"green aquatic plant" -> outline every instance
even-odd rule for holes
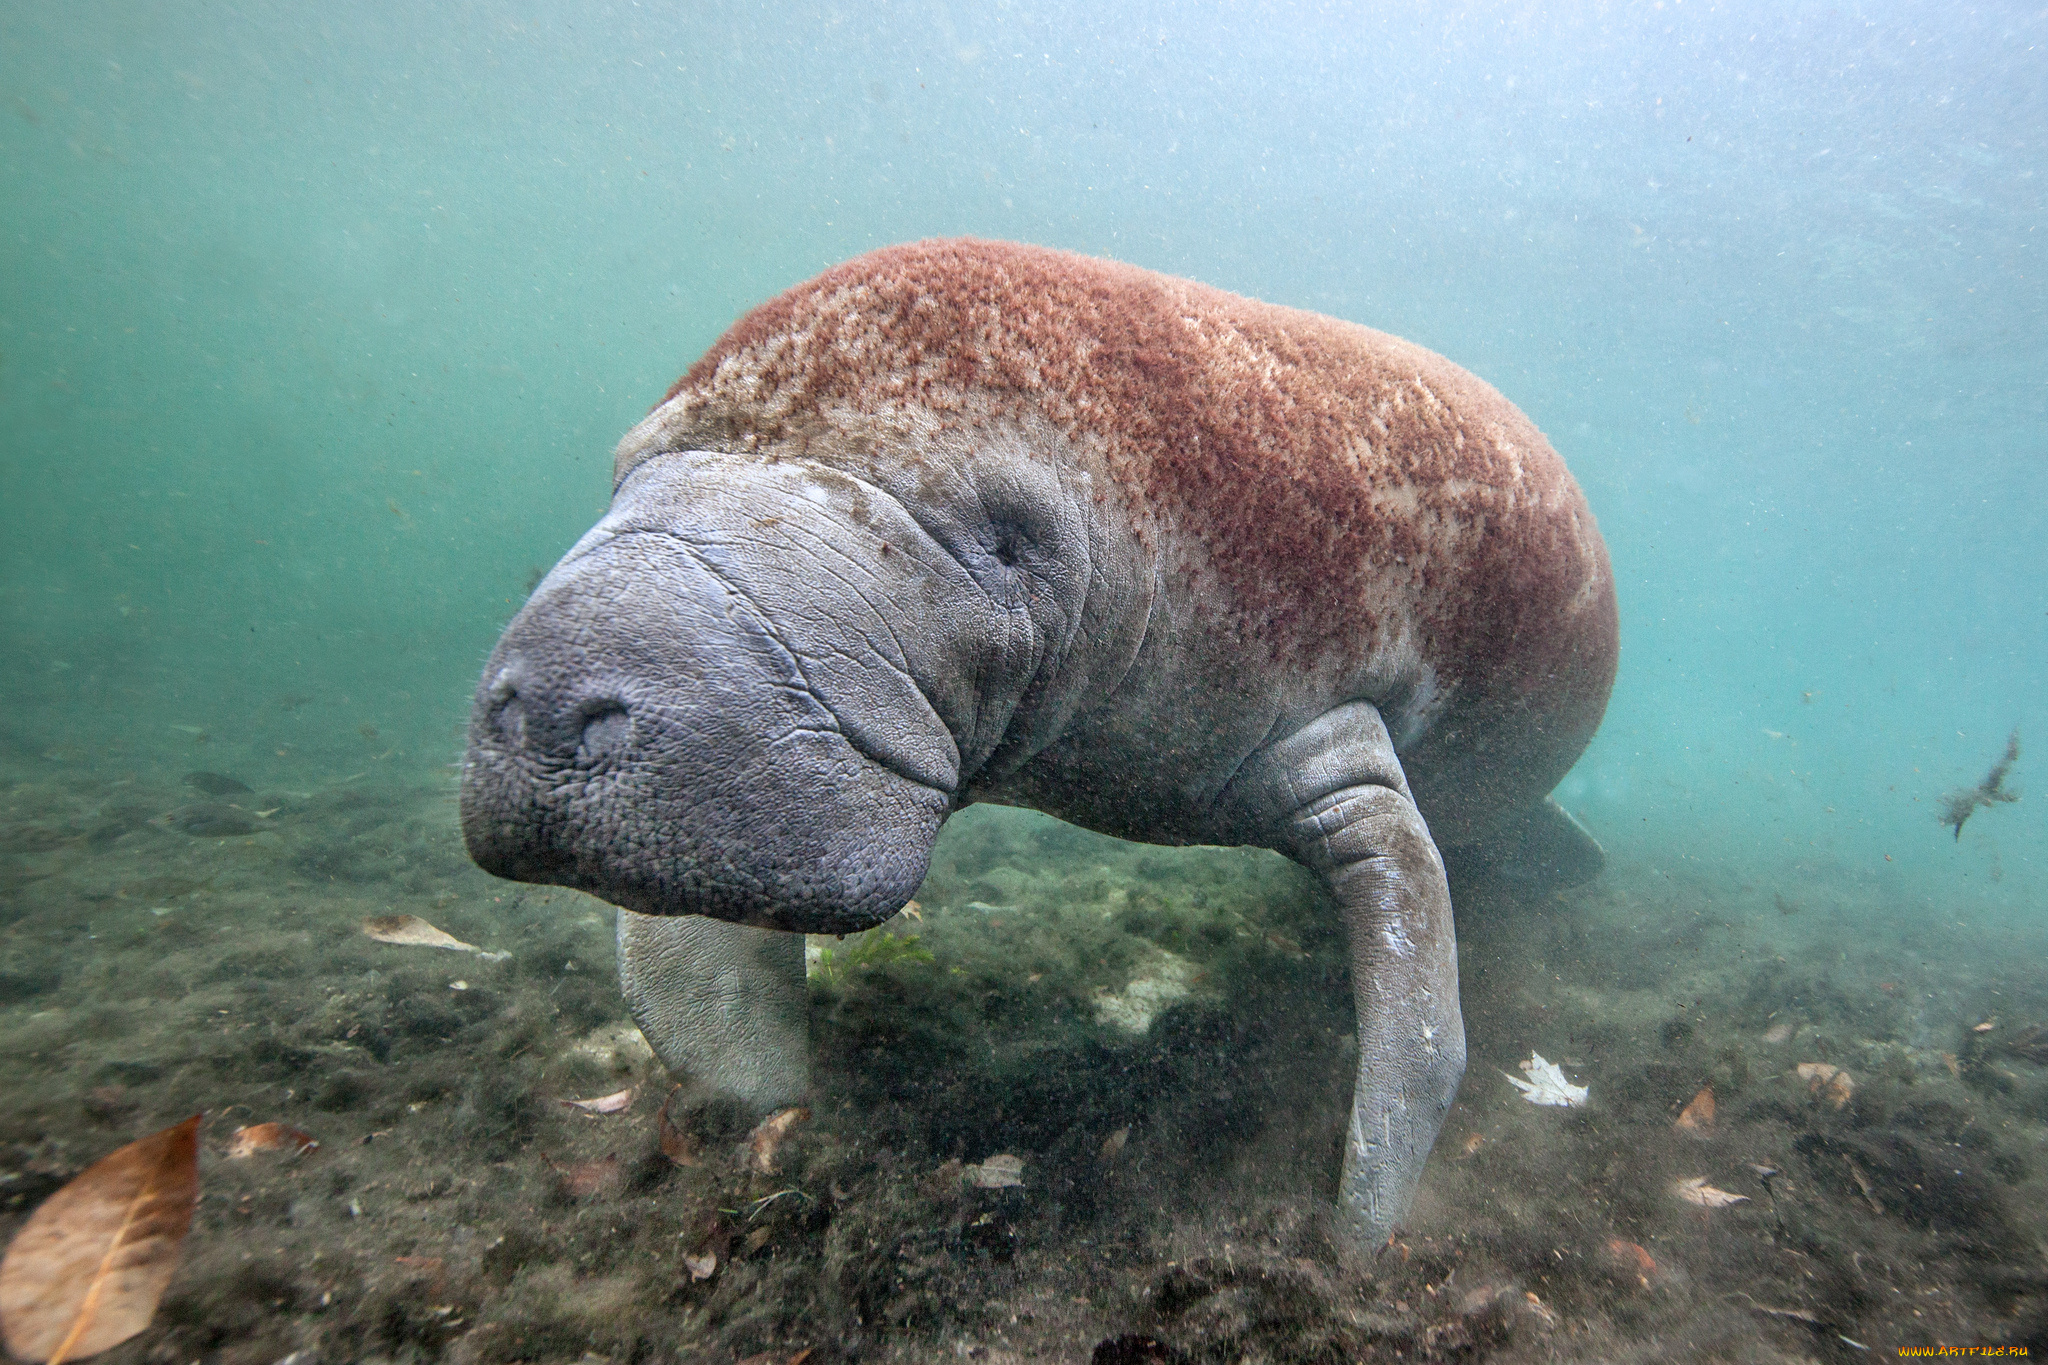
[[[845,938],[839,949],[823,948],[811,974],[829,984],[839,984],[853,972],[870,967],[904,963],[931,964],[936,958],[922,944],[919,934],[893,935],[879,928]]]
[[[1940,823],[1953,828],[1955,839],[1959,841],[1962,826],[1978,808],[2019,801],[2021,794],[2004,790],[2003,785],[2010,768],[2020,755],[2018,730],[2016,726],[2010,734],[2003,755],[1976,786],[1952,790],[1942,797]]]

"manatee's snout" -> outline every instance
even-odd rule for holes
[[[805,654],[830,642],[798,640],[747,593],[737,590],[699,548],[660,530],[601,528],[550,574],[505,632],[485,670],[474,701],[462,789],[462,822],[470,854],[485,870],[510,879],[577,887],[644,914],[691,914],[791,930],[850,933],[893,914],[920,884],[950,792],[848,737],[886,729],[872,716],[842,718],[806,679]]]

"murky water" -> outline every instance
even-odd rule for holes
[[[1942,5],[1716,8],[1689,3],[1580,17],[1455,8],[1205,16],[1164,7],[788,8],[742,16],[647,11],[64,7],[13,16],[0,38],[0,1054],[0,1233],[104,1151],[204,1110],[202,1206],[157,1323],[107,1359],[334,1360],[1085,1360],[1125,1335],[1104,1359],[1859,1359],[1934,1344],[2048,1344],[2039,1210],[2048,1194],[2048,881],[2036,743],[2048,743],[2041,190],[2048,98],[2038,17]],[[582,894],[493,881],[464,857],[453,798],[470,691],[502,624],[608,500],[611,444],[740,313],[831,264],[888,242],[960,233],[1074,248],[1368,324],[1436,349],[1498,386],[1552,438],[1600,517],[1621,595],[1623,666],[1602,730],[1556,794],[1608,848],[1603,879],[1556,895],[1456,883],[1470,1068],[1399,1243],[1361,1275],[1322,1243],[1353,1063],[1343,934],[1309,877],[1272,854],[1117,844],[1024,812],[969,810],[948,827],[914,917],[813,954],[813,1112],[761,1171],[738,1118],[663,1155],[665,1077],[636,1037],[611,975],[611,910]],[[1504,1077],[1537,1051],[1591,1091],[1583,1110],[1528,1106]],[[363,921],[414,914],[489,954],[375,942]],[[315,1135],[317,1151],[228,1157],[235,1128],[276,1119]],[[1999,793],[1951,829],[1944,798],[1986,782],[2016,726],[2021,750]],[[1021,1186],[974,1183],[994,1155],[1021,1157]],[[1742,1200],[1706,1209],[1673,1193],[1695,1177]],[[1703,1088],[1716,1097],[1713,1127],[1673,1124]],[[560,1105],[632,1089],[615,1114]]]

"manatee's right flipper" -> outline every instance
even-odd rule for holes
[[[1593,879],[1605,868],[1605,852],[1591,834],[1568,812],[1548,797],[1510,817],[1483,846],[1446,850],[1446,858],[1460,874],[1490,874],[1521,885],[1546,890],[1580,885]]]
[[[1463,1074],[1465,1051],[1451,905],[1443,866],[1376,707],[1352,702],[1326,714],[1253,759],[1241,780],[1248,815],[1267,824],[1271,843],[1326,878],[1347,924],[1360,1056],[1336,1212],[1335,1242],[1351,1258],[1367,1259],[1383,1247],[1412,1202],[1425,1162]]]
[[[757,1113],[801,1103],[808,1088],[808,1003],[803,935],[734,924],[698,916],[651,916],[618,910],[617,952],[620,983],[635,1021],[658,1057],[673,1074],[702,1088],[706,1094],[726,1097]]]

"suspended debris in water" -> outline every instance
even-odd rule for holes
[[[1995,804],[2018,802],[2020,793],[2004,791],[2003,785],[2010,768],[2020,755],[2018,730],[2016,726],[2010,733],[2003,755],[1975,787],[1951,790],[1942,797],[1940,823],[1953,828],[1955,839],[1959,841],[1962,827],[1977,809]]]
[[[1571,1107],[1586,1104],[1590,1087],[1570,1085],[1557,1065],[1532,1052],[1531,1057],[1518,1065],[1531,1079],[1527,1081],[1502,1073],[1510,1082],[1522,1091],[1524,1100],[1540,1106]]]
[[[246,1159],[261,1151],[290,1150],[295,1155],[305,1155],[319,1148],[321,1144],[308,1133],[285,1124],[273,1121],[237,1128],[231,1140],[226,1155],[229,1159]]]
[[[175,1270],[199,1195],[197,1132],[202,1118],[197,1116],[123,1147],[96,1162],[43,1203],[15,1235],[0,1266],[0,1328],[9,1351],[23,1359],[56,1363],[104,1352],[146,1329]]]
[[[1025,1163],[1021,1158],[1008,1154],[1000,1154],[988,1158],[980,1164],[970,1164],[962,1167],[962,1173],[975,1188],[998,1189],[1024,1186],[1020,1173]]]
[[[1702,1087],[1674,1121],[1674,1129],[1692,1136],[1702,1138],[1711,1136],[1714,1128],[1716,1111],[1715,1098],[1711,1087]]]
[[[1706,1184],[1705,1177],[1693,1177],[1676,1181],[1672,1187],[1672,1193],[1681,1200],[1708,1209],[1728,1207],[1741,1202],[1749,1202],[1748,1197],[1731,1193]]]
[[[1127,1125],[1111,1133],[1102,1143],[1099,1150],[1100,1159],[1105,1163],[1113,1161],[1121,1154],[1128,1140],[1131,1128]]]
[[[1846,1070],[1824,1063],[1800,1063],[1796,1070],[1797,1076],[1807,1084],[1809,1094],[1818,1099],[1823,1099],[1834,1109],[1841,1110],[1853,1095],[1854,1082]]]
[[[250,786],[229,775],[206,771],[196,771],[184,775],[182,782],[212,796],[227,796],[253,792]]]
[[[423,946],[475,953],[488,961],[503,961],[510,957],[509,952],[491,952],[458,939],[416,916],[406,914],[366,918],[362,923],[362,933],[376,941],[403,946]]]
[[[778,1111],[762,1121],[750,1134],[748,1144],[748,1165],[753,1171],[763,1174],[777,1173],[776,1158],[780,1147],[797,1124],[810,1118],[811,1110],[801,1107],[790,1107]]]

